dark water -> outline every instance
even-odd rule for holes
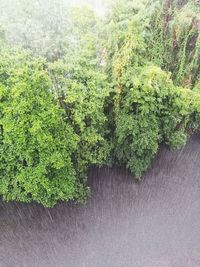
[[[162,148],[151,169],[140,184],[134,183],[128,172],[117,169],[102,169],[91,172],[90,177],[90,184],[92,188],[92,196],[87,205],[75,205],[63,203],[58,205],[53,209],[45,209],[35,204],[28,205],[22,204],[0,204],[0,267],[114,267],[189,267],[200,266],[200,137],[194,137],[182,151],[174,152]]]

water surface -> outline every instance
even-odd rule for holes
[[[124,170],[104,168],[91,171],[89,182],[92,189],[92,196],[86,205],[78,205],[62,203],[51,209],[45,209],[39,205],[33,204],[0,203],[0,267],[139,267],[191,267],[200,266],[200,137],[194,137],[185,148],[179,151],[173,152],[163,147],[154,161],[150,169],[141,183],[134,183],[130,173]]]

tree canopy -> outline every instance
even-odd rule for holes
[[[200,11],[198,1],[176,1],[170,0],[154,1],[150,0],[136,1],[111,1],[107,14],[104,18],[98,16],[90,6],[68,7],[64,1],[48,0],[46,4],[41,1],[30,1],[17,0],[13,7],[9,1],[0,0],[0,6],[4,11],[0,19],[0,172],[0,194],[5,201],[15,200],[26,202],[36,201],[47,207],[52,207],[59,201],[67,200],[84,201],[90,192],[87,186],[87,171],[91,166],[118,165],[129,168],[134,177],[140,179],[144,171],[148,169],[161,144],[164,143],[172,149],[179,149],[186,144],[188,137],[200,127],[200,99],[199,88],[200,78],[199,51]]]

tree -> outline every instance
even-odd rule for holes
[[[200,55],[199,45],[200,39],[200,11],[198,1],[162,1],[163,3],[155,11],[150,20],[150,32],[148,41],[149,55],[149,59],[159,65],[164,69],[172,73],[172,78],[177,85],[181,85],[186,87],[193,88],[199,79],[200,71],[198,62]]]
[[[186,144],[188,136],[193,129],[193,125],[199,125],[199,121],[198,117],[200,104],[200,95],[186,89],[175,87],[168,74],[163,71],[159,68],[154,66],[150,66],[143,69],[138,77],[133,80],[129,77],[123,89],[126,93],[121,101],[120,109],[116,117],[116,137],[115,150],[116,156],[120,163],[124,163],[132,172],[137,177],[141,177],[142,173],[147,170],[153,158],[157,153],[160,143],[164,142],[174,149],[178,149]]]
[[[113,144],[113,150],[114,158],[113,162],[124,165],[131,170],[134,176],[140,178],[143,172],[146,171],[157,152],[161,142],[164,142],[174,149],[177,149],[185,145],[189,134],[199,125],[199,121],[198,117],[200,100],[199,95],[188,89],[176,87],[170,78],[170,74],[154,64],[163,66],[160,62],[151,58],[151,52],[149,42],[155,32],[156,37],[160,38],[159,28],[153,27],[149,29],[150,21],[156,10],[163,10],[160,5],[152,7],[152,11],[147,14],[144,10],[144,6],[140,5],[138,9],[126,9],[122,1],[121,6],[117,5],[118,8],[114,9],[117,13],[111,16],[107,34],[109,42],[107,57],[107,68],[112,86],[112,94],[108,102],[109,112],[112,116],[109,116],[110,137]],[[163,54],[159,48],[157,52],[162,61]],[[134,3],[130,0],[130,6],[134,7]],[[173,72],[172,77],[176,77],[177,72]],[[163,48],[162,43],[158,44]]]
[[[0,195],[6,200],[14,200],[28,202],[35,201],[47,207],[51,207],[59,201],[66,200],[84,201],[89,192],[87,185],[87,171],[92,165],[115,164],[126,166],[136,178],[140,178],[150,165],[162,142],[173,149],[178,149],[185,145],[188,137],[200,126],[199,63],[199,4],[195,1],[154,1],[150,0],[136,1],[131,0],[127,1],[121,0],[114,4],[105,20],[101,21],[91,7],[71,8],[65,18],[65,6],[62,1],[56,6],[57,1],[49,0],[45,4],[39,0],[34,2],[30,0],[30,6],[23,0],[17,0],[15,4],[16,10],[1,16],[4,31],[0,31],[0,39],[21,45],[19,50],[0,44]],[[13,33],[12,24],[4,21],[11,21],[10,14],[12,14],[13,21],[18,30],[17,35]],[[20,6],[21,17],[15,14]],[[6,7],[11,8],[9,0]]]
[[[21,53],[18,54],[9,52],[9,55],[1,55],[0,66],[0,96],[1,100],[0,125],[1,130],[0,137],[1,141],[0,158],[0,193],[5,200],[14,200],[26,202],[36,201],[48,207],[53,205],[59,200],[83,199],[87,192],[86,186],[81,183],[74,165],[73,158],[77,148],[80,138],[74,131],[73,127],[66,121],[63,110],[58,104],[56,100],[50,91],[52,85],[47,73],[44,62],[40,60],[34,60],[28,55]]]
[[[6,41],[9,45],[16,46],[14,45],[20,46],[25,49],[29,49],[37,55],[45,56],[48,60],[53,61],[63,56],[67,48],[68,41],[67,36],[69,24],[68,9],[68,5],[66,1],[46,0],[47,1],[38,0],[34,1],[30,0],[18,0],[14,1],[10,0],[0,0],[0,9],[3,11],[0,18],[0,24],[2,24],[5,30]]]
[[[87,58],[80,56],[76,61],[68,59],[68,63],[62,61],[51,64],[50,63],[49,70],[53,84],[54,95],[58,98],[61,105],[65,112],[65,116],[68,122],[73,128],[75,133],[79,136],[80,140],[77,146],[77,149],[74,156],[75,160],[75,164],[80,174],[84,174],[88,167],[92,164],[100,165],[104,163],[109,152],[109,146],[106,140],[106,123],[107,119],[104,113],[104,108],[105,100],[109,93],[109,87],[106,81],[106,76],[96,69],[95,63],[91,61],[87,63]]]

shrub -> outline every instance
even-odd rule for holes
[[[196,94],[188,89],[179,88],[173,85],[169,74],[154,66],[144,67],[144,68],[138,78],[127,84],[131,84],[126,88],[122,88],[126,93],[124,99],[122,99],[120,108],[116,118],[116,139],[115,150],[118,161],[124,163],[132,172],[137,178],[141,177],[142,173],[147,169],[158,150],[160,142],[166,142],[173,149],[181,147],[186,144],[188,132],[196,115],[199,113],[198,109],[200,101],[200,96]]]
[[[64,112],[50,92],[51,82],[46,71],[45,72],[43,62],[39,60],[33,60],[21,54],[15,57],[15,61],[11,64],[10,60],[14,58],[13,54],[9,59],[5,56],[1,56],[0,76],[0,125],[1,129],[0,136],[1,141],[0,156],[0,193],[5,200],[14,200],[27,202],[34,201],[41,203],[45,206],[52,206],[59,200],[63,200],[78,199],[84,197],[86,190],[84,185],[80,183],[72,158],[80,141],[80,137],[75,133],[73,127],[64,119]]]

